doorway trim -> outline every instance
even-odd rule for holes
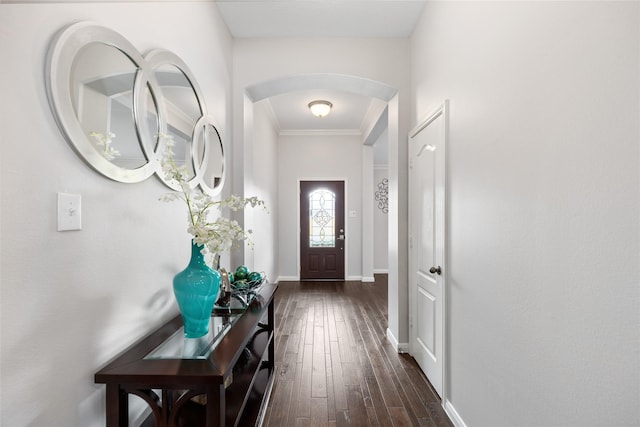
[[[342,265],[342,277],[328,278],[303,278],[302,264],[303,252],[302,248],[304,245],[303,240],[309,241],[309,230],[304,230],[299,225],[298,245],[299,249],[298,262],[299,267],[298,274],[300,280],[306,280],[321,281],[325,280],[336,281],[340,281],[347,280],[347,264],[346,253],[347,249],[346,244],[349,240],[348,235],[348,231],[346,227],[348,218],[346,214],[347,212],[347,197],[346,190],[347,184],[346,179],[334,178],[336,179],[313,179],[311,180],[299,179],[298,190],[298,223],[301,224],[305,216],[309,222],[308,216],[309,211],[302,211],[303,204],[302,183],[310,184],[318,189],[317,183],[326,183],[328,187],[335,185],[342,187],[342,191],[339,191],[342,199],[337,206],[342,205],[342,212],[336,209],[336,218],[341,215],[341,219],[334,223],[335,243],[334,248],[340,248],[338,237],[341,231],[342,233],[341,251],[340,261]],[[309,252],[313,251],[313,248],[308,248]],[[338,225],[341,225],[339,232]],[[309,210],[310,204],[307,208]]]
[[[348,212],[348,179],[344,177],[299,177],[297,181],[297,189],[298,193],[297,202],[297,223],[298,237],[301,232],[300,214],[301,216],[300,193],[300,185],[302,181],[344,181],[344,212],[345,222],[344,226],[345,233],[344,258],[344,281],[349,280],[348,272],[349,260],[348,262],[349,244],[349,224],[347,212]],[[301,247],[300,238],[298,238],[296,242],[296,264],[297,280],[301,280]]]

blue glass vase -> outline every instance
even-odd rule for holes
[[[221,281],[220,274],[206,265],[202,252],[203,246],[192,241],[191,259],[188,266],[173,278],[173,289],[184,323],[185,338],[196,338],[206,335],[208,332],[211,314],[215,302],[218,296]]]

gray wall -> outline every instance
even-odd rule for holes
[[[640,102],[640,2],[429,2],[412,40],[413,123],[418,123],[434,104],[450,99],[448,238],[448,403],[467,426],[640,426],[640,270],[640,194],[639,180]]]
[[[388,270],[388,213],[385,213],[379,208],[378,203],[375,199],[375,191],[378,191],[378,186],[383,180],[388,178],[388,171],[386,167],[376,167],[374,170],[374,179],[373,183],[374,187],[373,211],[374,223],[373,231],[374,237],[374,266],[373,268],[375,273],[386,273]]]
[[[119,184],[97,174],[82,162],[64,140],[50,112],[44,84],[45,57],[51,38],[60,28],[80,20],[96,21],[121,33],[143,53],[157,47],[171,50],[183,59],[196,76],[209,111],[227,144],[231,136],[231,39],[213,3],[195,2],[162,3],[0,4],[0,55],[2,62],[0,117],[1,156],[0,161],[1,239],[0,266],[1,388],[1,426],[104,426],[104,385],[94,385],[94,372],[133,342],[178,312],[171,289],[171,278],[188,264],[191,237],[187,234],[186,208],[178,203],[165,204],[157,199],[169,190],[154,178],[139,184]],[[57,192],[79,193],[82,197],[82,231],[56,232]]]
[[[244,186],[245,195],[249,197],[256,196],[265,202],[267,210],[260,209],[248,209],[244,210],[245,228],[252,231],[251,236],[252,245],[245,245],[245,264],[254,270],[264,272],[272,283],[279,278],[278,256],[279,246],[278,242],[279,216],[278,201],[279,197],[278,182],[279,161],[278,156],[278,125],[272,111],[265,102],[252,104],[251,121],[251,131],[256,137],[256,141],[251,150],[247,150],[244,157],[245,165]],[[245,121],[250,118],[245,116]]]
[[[345,249],[346,267],[345,274],[347,279],[360,279],[362,272],[361,248],[362,216],[362,175],[361,160],[362,144],[359,136],[301,136],[280,136],[278,146],[278,156],[280,164],[286,167],[280,167],[278,180],[280,192],[279,210],[280,214],[280,267],[281,275],[290,279],[299,277],[299,217],[299,180],[345,180],[345,228],[346,236]],[[356,217],[349,217],[348,211],[356,211]]]

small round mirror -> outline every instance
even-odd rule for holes
[[[194,165],[196,172],[196,183],[204,191],[210,194],[219,192],[224,183],[224,168],[225,162],[223,144],[218,131],[208,117],[203,117],[196,125],[193,136],[194,145],[193,152]]]

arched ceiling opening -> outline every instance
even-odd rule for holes
[[[343,91],[379,99],[386,102],[390,100],[397,91],[397,89],[383,83],[369,79],[350,75],[318,73],[319,74],[305,74],[285,76],[272,79],[252,85],[246,88],[246,92],[251,101],[256,102],[266,98],[290,92],[301,90],[318,89],[322,89]]]
[[[362,136],[363,143],[372,145],[371,134],[379,134],[380,126],[386,126],[387,117],[385,114],[387,102],[398,92],[394,87],[374,80],[350,75],[318,73],[283,76],[257,83],[246,88],[247,98],[252,102],[268,102],[273,112],[281,133],[296,133],[315,132],[357,134]],[[331,114],[320,119],[312,116],[308,109],[308,103],[317,99],[326,99],[334,104]]]

